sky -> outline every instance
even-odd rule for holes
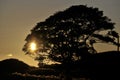
[[[73,5],[86,5],[89,7],[96,7],[103,11],[104,11],[104,15],[109,17],[109,18],[113,20],[111,21],[116,23],[115,25],[115,29],[120,35],[120,0],[0,0],[0,61],[9,58],[16,58],[23,61],[28,64],[32,66],[37,66],[38,62],[34,60],[34,59],[27,55],[22,51],[22,47],[24,46],[25,42],[26,41],[24,41],[26,37],[30,32],[31,29],[39,22],[43,21],[51,15],[52,15],[56,12],[66,10],[64,9],[68,8]],[[102,44],[97,44],[99,45],[95,45],[97,51],[101,52],[113,50],[116,50],[116,47],[112,45]]]

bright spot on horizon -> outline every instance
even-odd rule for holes
[[[11,54],[6,55],[9,57],[12,57],[14,55],[10,53]]]
[[[36,43],[32,42],[30,45],[30,50],[35,51],[36,49]]]

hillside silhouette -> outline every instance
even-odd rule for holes
[[[90,55],[87,59],[77,63],[75,65],[75,62],[73,67],[72,65],[74,64],[71,64],[73,71],[72,75],[75,76],[79,77],[81,75],[85,76],[83,77],[88,77],[92,80],[103,80],[114,79],[112,80],[120,79],[118,72],[119,74],[120,70],[120,52],[114,51],[110,51],[108,52],[101,52],[103,53],[94,54]]]
[[[11,74],[15,72],[24,73],[25,73],[29,70],[30,66],[23,62],[18,60],[19,59],[5,59],[7,60],[0,61],[0,72],[1,76],[0,77],[5,79],[10,77]]]
[[[1,61],[0,62],[0,69],[1,79],[6,80],[24,80],[26,77],[26,80],[30,80],[28,79],[34,80],[38,79],[51,80],[62,80],[60,79],[66,80],[65,77],[67,74],[71,76],[72,80],[76,79],[79,80],[83,79],[86,80],[99,80],[116,79],[120,79],[119,74],[118,74],[120,71],[120,52],[116,51],[111,51],[107,52],[104,52],[96,54],[91,54],[86,60],[82,60],[79,62],[75,62],[70,64],[64,65],[48,65],[41,68],[33,68],[25,63],[16,59],[8,59]],[[67,70],[67,68],[69,73],[64,73],[64,70]],[[15,75],[11,75],[12,73],[16,73]],[[24,74],[27,74],[25,77]],[[20,75],[17,74],[19,73]],[[51,77],[52,75],[52,79]],[[57,79],[56,77],[57,75]],[[33,76],[34,75],[36,76]]]

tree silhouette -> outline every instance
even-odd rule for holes
[[[45,57],[41,56],[41,54],[48,54],[47,56],[52,60],[64,63],[68,63],[74,61],[80,60],[80,59],[84,58],[91,53],[92,54],[98,53],[97,52],[94,48],[94,43],[102,42],[109,43],[116,45],[118,45],[120,44],[116,42],[116,37],[118,37],[118,34],[115,33],[118,33],[114,31],[114,24],[108,17],[103,15],[103,11],[99,11],[99,9],[98,8],[88,7],[84,5],[80,5],[78,6],[72,6],[69,8],[63,11],[60,11],[49,17],[44,21],[39,23],[31,30],[31,34],[28,35],[25,40],[26,40],[26,44],[24,45],[23,50],[26,54],[35,55],[37,55],[34,57],[38,60],[44,60]],[[37,44],[37,48],[34,52],[30,51],[30,50],[29,46],[31,42],[35,42]]]

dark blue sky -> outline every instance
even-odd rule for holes
[[[38,22],[43,21],[48,17],[58,11],[64,10],[69,7],[73,5],[86,5],[89,7],[96,7],[103,11],[104,11],[104,15],[105,15],[112,19],[112,21],[116,23],[115,27],[116,27],[117,32],[120,32],[120,0],[0,0],[0,38],[0,60],[2,60],[8,58],[17,58],[24,61],[29,64],[32,65],[36,65],[37,62],[36,62],[31,58],[28,56],[24,55],[24,53],[22,50],[22,48],[25,42],[24,40],[28,33],[30,33],[30,31]],[[107,45],[99,44],[101,45],[96,45],[96,49],[99,51],[115,50],[116,48],[116,47],[111,45]]]

